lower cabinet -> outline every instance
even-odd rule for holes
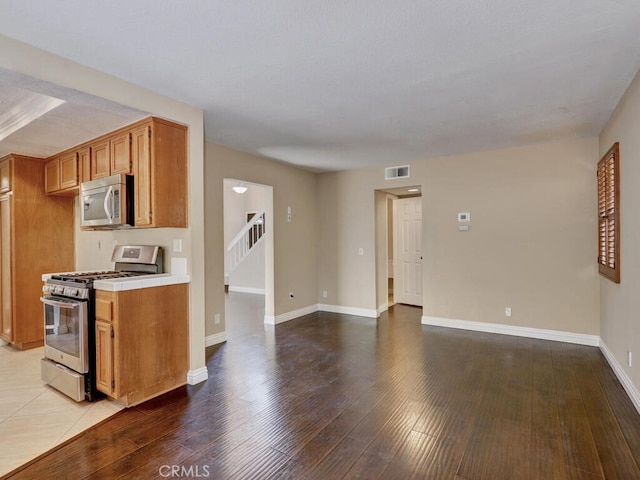
[[[97,389],[128,406],[132,406],[185,384],[188,370],[188,283],[114,292],[97,290],[95,303],[96,319],[96,377]]]
[[[113,373],[113,354],[114,348],[113,343],[114,333],[113,324],[110,322],[98,321],[96,323],[96,347],[98,354],[96,360],[96,371],[97,389],[110,396],[115,395],[115,381]]]

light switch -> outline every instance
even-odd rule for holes
[[[358,254],[362,256],[363,254],[364,256],[364,250],[362,247],[358,249]]]

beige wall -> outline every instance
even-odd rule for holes
[[[274,294],[274,312],[276,316],[316,304],[316,234],[317,230],[316,207],[316,176],[311,173],[289,166],[213,144],[207,143],[205,147],[205,165],[206,245],[207,305],[206,334],[211,335],[225,331],[224,320],[218,326],[213,323],[214,314],[219,313],[224,317],[224,267],[223,200],[223,178],[231,178],[273,187]],[[287,206],[293,209],[293,222],[287,222]],[[294,298],[289,300],[288,291],[294,291]],[[270,221],[267,217],[267,228]]]
[[[596,266],[595,168],[597,138],[586,139],[412,162],[410,179],[385,181],[383,167],[320,175],[318,180],[319,260],[318,291],[329,290],[332,304],[374,310],[382,287],[376,280],[375,240],[376,236],[375,190],[400,186],[422,185],[424,221],[424,316],[503,324],[599,335],[599,284]],[[457,231],[457,215],[459,211],[471,212],[471,231],[464,233]],[[506,306],[512,307],[513,316],[507,319],[503,313]],[[364,248],[364,256],[357,255],[360,247]]]
[[[602,277],[600,278],[601,296],[601,338],[615,357],[635,386],[636,390],[640,391],[640,297],[639,293],[640,279],[640,194],[639,182],[640,178],[640,74],[638,74],[629,87],[600,137],[600,158],[615,142],[619,142],[620,153],[621,245],[621,281],[618,285]],[[627,351],[633,352],[635,362],[631,368],[627,364]]]
[[[205,366],[204,345],[204,281],[204,265],[202,260],[204,256],[203,149],[204,144],[203,115],[201,110],[59,57],[4,36],[0,35],[0,67],[33,77],[39,80],[90,94],[185,124],[189,127],[189,210],[190,224],[188,229],[163,229],[113,232],[106,234],[94,232],[76,232],[76,261],[78,267],[103,265],[112,248],[113,239],[122,242],[158,243],[166,247],[170,245],[173,238],[182,238],[184,249],[182,256],[186,258],[192,281],[190,287],[190,370],[194,371]],[[101,250],[96,246],[99,238],[112,245],[102,245]]]

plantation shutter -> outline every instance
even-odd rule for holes
[[[608,278],[616,283],[620,283],[620,233],[619,170],[619,144],[615,143],[600,161],[597,168],[598,188],[598,245],[599,251],[598,256],[599,270],[600,274]]]

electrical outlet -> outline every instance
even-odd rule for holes
[[[220,314],[218,313],[217,312],[214,316],[214,323],[216,324],[220,324]]]
[[[176,253],[181,253],[182,251],[182,239],[174,239],[173,242],[173,252]]]
[[[359,248],[358,250],[358,254],[362,256],[363,254],[364,256],[364,250],[363,248]]]
[[[511,307],[505,307],[505,317],[511,317],[512,313]]]
[[[322,293],[323,298],[327,298],[328,297],[328,293],[325,289]]]

